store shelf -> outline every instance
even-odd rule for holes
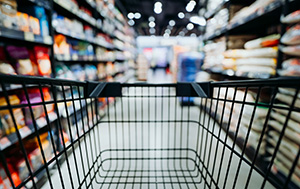
[[[279,1],[275,1],[275,2],[264,8],[245,18],[240,19],[238,22],[234,23],[230,23],[226,26],[217,31],[213,34],[209,36],[205,37],[205,40],[212,40],[226,34],[226,33],[231,34],[243,34],[259,30],[275,24],[279,24],[280,20],[281,10],[283,6],[281,2]]]
[[[213,10],[206,12],[204,16],[205,16],[206,20],[207,19],[211,18],[216,14],[223,8],[225,8],[223,7],[229,3],[229,1],[224,0],[220,5]]]
[[[16,133],[12,133],[11,135],[5,136],[0,139],[0,149],[3,150],[9,147],[18,142],[18,138]],[[20,134],[22,138],[23,139],[29,136],[30,135],[35,133],[35,130],[33,125],[29,125],[31,126],[25,126],[20,129],[19,130]],[[38,128],[41,129],[47,126],[47,121],[45,117],[41,117],[35,120]],[[57,114],[53,112],[49,113],[48,114],[48,115],[50,123],[51,123],[56,120],[57,120]]]
[[[98,59],[94,56],[74,56],[70,57],[61,55],[57,55],[55,56],[56,60],[64,62],[94,62],[98,63],[103,62],[113,62],[116,60],[110,60]]]
[[[44,7],[45,9],[50,10],[51,10],[51,8],[49,0],[25,0],[32,3],[38,6]]]
[[[86,18],[80,15],[78,10],[77,12],[76,8],[71,10],[70,8],[64,6],[61,2],[62,1],[55,0],[53,1],[54,7],[54,8],[57,12],[61,14],[68,15],[68,18],[72,18],[72,17],[77,19],[97,29],[102,30],[96,25],[96,21],[94,24],[89,18]]]
[[[52,38],[51,36],[47,36],[45,37],[40,35],[36,35],[31,32],[25,32],[12,29],[7,28],[0,26],[0,37],[6,39],[12,40],[16,40],[33,43],[45,45],[52,45],[53,43]]]
[[[71,33],[66,32],[59,29],[55,29],[55,31],[57,34],[61,34],[66,36],[67,37],[78,40],[82,41],[87,42],[94,45],[106,48],[106,49],[111,50],[115,49],[115,47],[111,44],[103,42],[101,43],[97,43],[96,40],[90,40],[84,37],[81,37],[76,34],[71,32]]]
[[[224,79],[237,80],[241,80],[258,79],[266,79],[274,77],[268,74],[255,75],[255,74],[250,75],[248,74],[238,75],[232,70],[225,70],[215,69],[211,68],[213,69],[207,69],[203,70],[211,74],[217,75],[224,78]]]

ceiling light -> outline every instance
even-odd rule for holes
[[[185,15],[183,12],[179,12],[178,15],[179,18],[182,19],[186,16]]]
[[[189,19],[190,21],[191,22],[195,24],[197,24],[201,26],[205,26],[206,24],[206,19],[203,17],[197,16],[193,16]]]
[[[160,14],[162,11],[162,3],[160,2],[156,2],[154,5],[154,11],[156,14]]]
[[[135,24],[134,20],[129,20],[128,23],[131,27],[132,26]]]
[[[141,14],[138,12],[137,11],[134,15],[135,19],[140,19],[141,18]]]
[[[149,30],[150,34],[155,34],[156,31],[155,28],[150,28]]]
[[[170,20],[169,23],[169,25],[173,27],[174,25],[175,27],[176,22],[174,20]]]
[[[135,14],[131,12],[130,13],[129,12],[127,16],[129,19],[133,19],[135,16]]]
[[[154,28],[156,24],[154,23],[156,22],[151,21],[150,23],[149,21],[149,26],[150,28]]]
[[[186,11],[188,12],[192,12],[196,5],[196,2],[192,0],[192,1],[189,2],[186,7]]]
[[[165,33],[170,34],[171,34],[171,30],[170,29],[166,29],[165,32]]]
[[[152,16],[150,16],[148,20],[149,20],[150,23],[151,21],[154,22],[155,20],[156,19]]]
[[[154,12],[157,14],[160,14],[162,12],[162,8],[158,7],[159,8],[154,8]]]
[[[163,37],[165,38],[169,38],[170,35],[168,33],[164,33]]]
[[[188,30],[192,30],[194,27],[195,26],[191,23],[189,23],[186,27]]]

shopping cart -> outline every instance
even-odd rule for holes
[[[0,142],[1,146],[1,179],[0,183],[15,188],[29,187],[36,188],[221,188],[299,188],[299,138],[291,138],[300,128],[291,128],[291,121],[296,122],[300,109],[298,100],[300,79],[277,79],[250,81],[193,83],[163,84],[132,84],[83,82],[44,78],[0,75],[1,95],[7,102],[0,106],[0,116],[7,110],[13,124],[14,132],[3,134]],[[21,108],[25,114],[25,121],[33,124],[20,125],[15,111]],[[23,94],[25,103],[16,103],[10,99],[13,94]],[[193,104],[189,99],[187,106],[181,106],[179,102],[184,97],[194,97]],[[33,101],[30,94],[34,88],[40,101]],[[37,150],[34,157],[28,143],[37,145]],[[17,166],[16,156],[21,156],[23,161],[21,168]],[[43,111],[42,118],[37,118],[36,113],[40,107]],[[50,91],[51,97],[45,97],[45,87]],[[281,118],[281,124],[276,124],[276,118]],[[42,133],[47,133],[48,137],[41,137]],[[285,153],[290,146],[290,154]]]

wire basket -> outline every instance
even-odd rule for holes
[[[299,138],[293,138],[293,134],[298,134],[299,129],[290,123],[297,123],[299,83],[299,79],[278,79],[251,81],[165,84],[133,84],[82,82],[43,78],[0,75],[1,95],[7,104],[0,106],[0,115],[5,111],[11,117],[12,129],[16,132],[4,133],[0,141],[1,147],[1,169],[0,173],[3,184],[15,188],[162,188],[299,188],[298,174],[299,164]],[[20,125],[16,113],[21,108],[25,118],[25,125]],[[15,103],[11,98],[15,93],[24,97],[22,103]],[[41,101],[34,101],[31,94],[33,89]],[[38,148],[32,152],[29,144],[33,144]],[[22,157],[21,163],[15,159],[16,154]],[[45,145],[43,133],[47,133],[47,145]],[[45,87],[51,95],[46,98]],[[42,111],[41,116],[36,116],[38,110]],[[285,151],[290,147],[290,155]]]

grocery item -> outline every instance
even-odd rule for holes
[[[17,73],[15,71],[11,64],[5,62],[1,62],[0,60],[0,73],[6,74],[10,74],[13,75]]]
[[[86,77],[86,75],[85,71],[82,67],[81,65],[77,64],[70,66],[70,70],[72,71],[75,76],[77,80],[82,81],[84,81]]]
[[[96,66],[92,65],[85,65],[84,68],[87,81],[88,80],[92,81],[97,79],[97,70]]]
[[[261,66],[241,65],[243,66],[237,66],[236,71],[238,72],[247,73],[251,72],[256,73],[267,73],[273,75],[277,72],[276,71],[275,69],[271,67]]]
[[[24,116],[22,111],[21,108],[15,108],[12,110],[13,115],[10,114],[9,110],[1,110],[0,113],[2,128],[5,134],[10,134],[15,132],[15,127],[12,116],[14,116],[15,122],[18,129],[23,128],[21,127],[25,126]],[[19,105],[20,103],[20,102],[19,98],[15,95],[11,95],[10,97],[9,95],[9,103],[12,105]],[[7,104],[6,98],[2,97],[0,99],[0,106],[6,106]]]
[[[273,47],[278,45],[279,43],[280,35],[278,34],[275,34],[261,38],[256,39],[246,42],[244,46],[245,49],[256,49],[264,47]]]
[[[17,29],[17,4],[16,0],[0,0],[0,25],[4,26],[5,27],[13,29]]]
[[[10,181],[1,163],[0,165],[0,188],[6,189],[11,188],[13,188],[13,186],[12,186]],[[15,186],[19,186],[17,185],[21,184],[21,181],[18,174],[14,169],[12,165],[9,162],[7,165],[12,179]]]
[[[30,30],[30,28],[29,15],[25,13],[19,12],[17,12],[17,16],[18,22],[17,21],[19,29],[20,30],[25,32],[29,32]]]
[[[291,13],[284,17],[283,15],[281,18],[281,22],[287,24],[291,24],[295,23],[300,22],[300,10],[296,10],[298,11],[295,11]]]
[[[32,32],[36,35],[40,35],[40,24],[38,19],[32,16],[29,16],[29,20],[30,30]]]
[[[283,44],[290,45],[296,45],[300,44],[300,24],[296,25],[292,27],[282,36],[281,41]]]
[[[281,46],[279,47],[282,52],[288,55],[295,56],[296,56],[300,57],[300,45],[295,45],[293,46]]]
[[[10,57],[14,59],[16,63],[16,69],[18,74],[25,75],[35,75],[34,70],[34,66],[35,66],[30,59],[30,56],[28,50],[24,47],[8,46],[7,48],[8,54],[9,52]]]
[[[49,49],[46,47],[39,46],[35,46],[34,48],[34,52],[35,56],[37,62],[39,75],[46,76],[50,77],[52,71],[51,68],[51,64],[49,54]]]
[[[271,47],[267,48],[264,48],[247,50],[241,49],[228,50],[223,53],[224,57],[229,58],[253,58],[255,57],[260,58],[258,57],[267,58],[277,58],[278,48],[276,47]]]
[[[294,58],[293,59],[289,59],[283,62],[282,64],[282,68],[283,69],[279,70],[279,74],[282,76],[300,76],[300,59]]]

